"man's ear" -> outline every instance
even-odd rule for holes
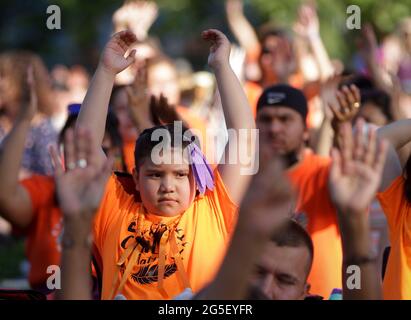
[[[308,142],[310,138],[310,134],[309,129],[307,125],[305,125],[304,128],[303,134],[303,138],[304,142]]]
[[[311,284],[307,282],[306,283],[304,286],[304,290],[302,299],[304,299],[310,294]]]
[[[133,182],[134,180],[136,190],[139,191],[139,174],[137,170],[135,169],[137,168],[133,168],[132,172]]]

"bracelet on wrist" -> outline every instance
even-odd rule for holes
[[[87,249],[91,249],[93,241],[93,237],[90,233],[86,238],[82,237],[78,239],[71,234],[68,234],[64,233],[62,238],[61,245],[63,249],[70,249],[75,247],[80,246]]]
[[[358,266],[368,264],[372,264],[377,262],[377,258],[375,255],[371,255],[365,256],[352,257],[345,259],[344,258],[343,265],[347,266],[352,265],[356,265]]]

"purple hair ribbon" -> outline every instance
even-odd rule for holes
[[[201,194],[205,193],[206,189],[213,190],[214,188],[214,175],[212,170],[205,157],[199,147],[193,142],[189,146],[188,145],[191,159],[191,165],[198,188]]]

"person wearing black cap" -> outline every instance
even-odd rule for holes
[[[257,104],[257,126],[259,130],[260,142],[260,149],[267,148],[285,157],[288,168],[287,173],[293,186],[297,189],[298,193],[295,210],[298,221],[305,221],[307,230],[312,238],[314,246],[314,255],[313,266],[308,280],[311,285],[311,291],[324,297],[328,297],[334,288],[342,288],[341,271],[342,259],[341,240],[337,225],[336,213],[331,201],[328,189],[328,176],[330,165],[330,158],[318,156],[306,147],[306,142],[309,138],[309,133],[306,124],[306,119],[308,110],[306,99],[301,91],[285,84],[280,84],[266,88],[260,97]]]

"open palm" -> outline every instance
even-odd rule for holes
[[[124,70],[134,62],[135,50],[132,50],[127,57],[125,57],[126,53],[130,49],[132,44],[136,42],[136,37],[130,30],[127,30],[116,33],[107,44],[103,52],[101,60],[102,65],[108,70],[110,70],[114,75]]]
[[[64,142],[65,152],[66,171],[63,170],[59,157],[55,149],[50,150],[55,168],[55,178],[57,194],[60,206],[65,216],[73,216],[85,215],[85,217],[91,217],[99,206],[105,187],[106,181],[111,171],[112,161],[111,157],[103,163],[99,162],[98,150],[92,150],[91,134],[87,130],[79,128],[75,138],[72,130],[67,131]]]
[[[363,127],[364,123],[361,119],[357,124],[357,131],[354,138],[352,132],[350,123],[345,123],[341,126],[339,134],[342,142],[339,150],[335,149],[332,152],[332,164],[329,179],[329,186],[332,199],[338,209],[343,212],[364,212],[374,197],[377,190],[380,184],[387,150],[387,143],[383,141],[379,143],[378,152],[377,151],[377,139],[375,129],[370,129],[368,135],[367,141],[364,140]]]

